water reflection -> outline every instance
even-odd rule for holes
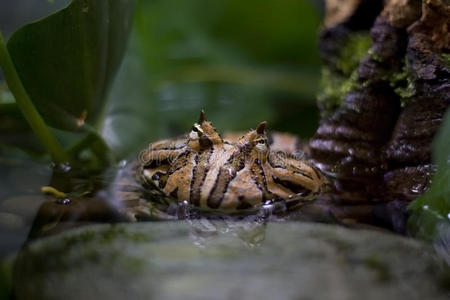
[[[18,201],[14,196],[14,189],[10,189],[6,198],[0,202],[0,221],[8,223],[11,228],[3,226],[4,243],[8,244],[7,251],[17,250],[29,235],[31,239],[55,234],[68,229],[94,223],[111,223],[135,221],[156,221],[181,220],[190,231],[192,242],[198,247],[203,248],[223,240],[236,240],[249,249],[257,248],[264,242],[266,222],[301,221],[340,224],[348,227],[380,229],[381,226],[388,228],[390,223],[401,223],[401,229],[407,217],[402,214],[406,207],[402,205],[392,210],[388,204],[380,203],[376,205],[364,204],[349,204],[337,203],[332,199],[323,195],[316,200],[293,211],[282,201],[265,203],[260,209],[241,214],[229,215],[202,211],[186,202],[179,203],[168,197],[164,197],[141,186],[134,180],[132,165],[124,160],[102,174],[87,177],[74,174],[70,167],[54,167],[38,165],[33,170],[32,165],[24,163],[5,175],[17,179],[21,176],[25,181],[18,180],[18,188],[21,194]],[[41,194],[42,187],[50,185],[60,191],[62,196],[52,193],[45,195]],[[22,203],[23,208],[27,210],[26,218],[10,209]],[[9,237],[12,232],[19,232],[20,239],[15,241]],[[30,195],[23,195],[24,185],[29,184]]]
[[[190,233],[190,237],[195,245],[201,248],[205,248],[212,244],[217,244],[217,241],[237,240],[250,249],[260,247],[265,238],[266,221],[259,220],[251,217],[238,221],[227,217],[214,220],[206,218],[195,219],[185,221],[189,225]],[[230,244],[239,244],[235,242]]]
[[[5,256],[18,250],[26,239],[36,214],[40,206],[47,198],[39,192],[41,186],[48,184],[51,178],[52,170],[50,166],[33,161],[26,160],[6,159],[0,159],[0,254],[0,258]]]
[[[437,234],[438,232],[437,237],[434,243],[434,247],[436,251],[439,255],[441,257],[445,260],[448,266],[450,267],[450,224],[447,222],[441,222],[437,227]],[[450,220],[450,215],[449,218]]]

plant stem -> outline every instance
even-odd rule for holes
[[[0,67],[2,68],[5,79],[11,92],[15,98],[16,102],[28,123],[40,141],[43,147],[51,156],[55,163],[61,163],[68,162],[69,158],[62,147],[51,132],[34,105],[31,101],[18,75],[8,51],[1,32],[0,30]]]
[[[88,147],[91,149],[94,154],[101,162],[105,166],[110,166],[114,163],[115,159],[109,147],[103,139],[97,132],[92,130],[84,137],[74,145],[68,149],[68,153],[73,157],[74,157],[82,150]]]

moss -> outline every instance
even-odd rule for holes
[[[364,262],[367,267],[375,272],[377,280],[382,283],[386,283],[390,281],[392,276],[391,275],[389,267],[383,262],[380,259],[378,255],[375,254],[365,258]]]
[[[353,244],[349,241],[345,239],[344,239],[334,232],[324,232],[320,234],[322,234],[324,240],[332,245],[336,250],[336,251],[341,253],[347,256],[350,253],[347,253],[353,249]]]
[[[371,49],[370,50],[369,48],[368,53],[373,60],[380,63],[383,62],[383,59]]]
[[[143,242],[148,241],[150,237],[144,233],[134,232],[130,232],[125,229],[125,227],[116,225],[110,225],[106,230],[100,231],[94,231],[88,230],[84,231],[77,235],[73,235],[68,237],[63,238],[66,248],[78,244],[85,244],[94,241],[99,243],[106,244],[112,243],[119,238],[123,238],[130,239],[135,242]]]
[[[116,225],[111,225],[107,228],[99,230],[91,230],[87,229],[76,234],[71,234],[62,237],[62,243],[50,244],[45,245],[43,250],[37,252],[25,250],[19,254],[18,264],[24,266],[30,265],[28,263],[39,265],[35,270],[42,273],[49,272],[64,272],[74,267],[81,267],[86,262],[96,263],[101,259],[109,261],[112,267],[115,261],[122,260],[131,261],[127,255],[117,250],[114,245],[121,239],[130,240],[136,243],[144,243],[151,240],[151,236],[145,233],[128,231],[124,226]],[[74,253],[71,249],[84,249],[79,253]],[[135,270],[135,262],[133,262],[129,270]],[[71,264],[65,259],[72,256]]]
[[[352,74],[357,67],[361,59],[366,56],[371,45],[371,40],[370,35],[366,32],[359,32],[350,35],[347,39],[346,43],[342,48],[337,59],[335,67],[343,73],[344,75],[349,76]]]
[[[407,85],[404,87],[399,86],[394,89],[395,93],[396,93],[400,96],[401,100],[401,104],[403,108],[404,107],[409,103],[410,103],[413,98],[413,97],[416,93],[415,87],[413,82],[411,81],[409,77],[407,79]]]
[[[408,73],[408,68],[407,63],[405,58],[402,68],[400,72],[395,72],[388,74],[387,79],[389,81],[390,85],[394,90],[394,91],[400,98],[401,106],[404,107],[413,101],[416,91],[413,80],[411,78]]]
[[[346,94],[349,92],[358,88],[357,78],[357,74],[356,70],[347,78],[336,73],[325,67],[322,69],[321,84],[321,90],[317,97],[319,102],[322,107],[322,117],[323,117],[331,113],[340,107]]]
[[[450,68],[450,53],[442,53],[441,56],[441,60],[444,65],[448,68]]]
[[[352,34],[348,37],[339,54],[334,67],[335,71],[325,67],[322,70],[320,94],[319,92],[317,98],[322,108],[322,117],[325,117],[340,107],[346,94],[351,91],[356,89],[360,86],[357,81],[358,77],[357,72],[357,68],[362,58],[366,56],[371,45],[371,39],[368,32],[359,32]]]

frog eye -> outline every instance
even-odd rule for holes
[[[192,131],[198,134],[199,135],[203,134],[203,131],[201,127],[197,123],[192,127]]]

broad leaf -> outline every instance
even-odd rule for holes
[[[132,17],[134,9],[134,0],[75,0],[68,7],[40,21],[25,26],[18,30],[9,40],[8,47],[15,66],[30,97],[46,121],[52,126],[63,129],[73,130],[83,125],[85,121],[93,124],[102,111],[109,87],[119,66],[126,47],[128,37],[132,22]]]

